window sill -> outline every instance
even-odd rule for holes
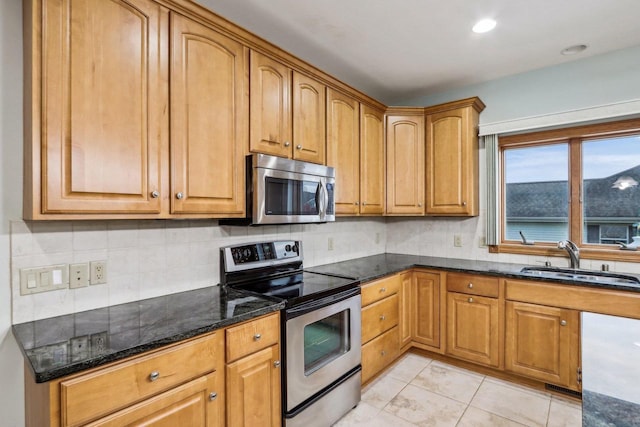
[[[567,253],[564,250],[558,249],[553,244],[537,244],[533,245],[511,244],[505,243],[499,245],[489,246],[489,253],[505,253],[527,255],[533,255],[551,257],[567,257]],[[581,259],[591,259],[611,261],[636,262],[640,262],[640,249],[637,251],[629,251],[617,249],[612,249],[608,248],[604,249],[588,247],[584,247],[580,249],[580,255]]]

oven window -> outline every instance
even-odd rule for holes
[[[350,310],[348,309],[341,312],[337,313],[305,326],[304,331],[304,354],[305,376],[308,376],[317,370],[350,350],[350,335],[349,322]]]
[[[270,177],[266,177],[265,203],[266,215],[319,215],[319,210],[316,201],[316,196],[320,182],[294,180]]]

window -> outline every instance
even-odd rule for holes
[[[501,241],[495,250],[502,252],[551,254],[559,240],[570,239],[580,246],[584,257],[608,259],[621,254],[620,243],[640,245],[640,119],[502,137],[499,141],[502,186]],[[523,245],[523,236],[535,245]],[[626,254],[625,259],[634,257]]]

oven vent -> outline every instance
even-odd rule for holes
[[[562,387],[556,385],[545,383],[545,389],[548,390],[557,392],[577,398],[582,398],[582,393]]]

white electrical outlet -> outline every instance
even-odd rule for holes
[[[454,247],[462,247],[462,236],[458,234],[454,235]]]
[[[378,244],[380,243],[380,233],[378,232],[376,232],[375,237],[375,243]]]
[[[332,237],[328,237],[328,250],[330,251],[334,250],[334,241]]]
[[[90,284],[92,285],[103,284],[107,283],[107,265],[106,261],[92,261],[90,264]]]
[[[485,236],[482,236],[479,238],[478,245],[481,248],[487,247],[486,238]]]
[[[85,287],[89,285],[89,263],[80,263],[76,264],[69,264],[69,288],[73,289],[78,288]]]

